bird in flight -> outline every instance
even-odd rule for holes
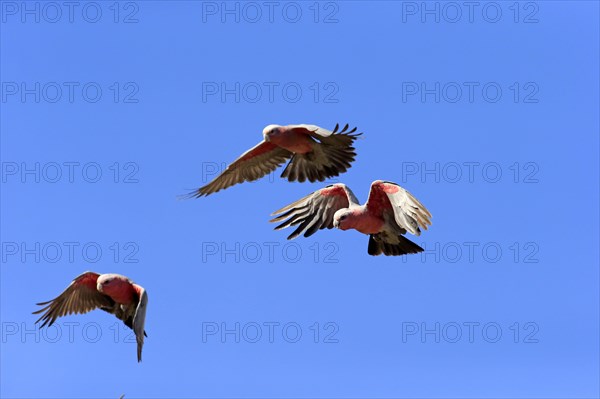
[[[283,164],[289,159],[289,163],[283,171],[281,177],[286,178],[291,182],[296,181],[303,182],[307,180],[311,182],[323,181],[327,178],[337,176],[347,170],[351,165],[356,155],[353,143],[362,133],[355,133],[356,129],[348,130],[349,124],[339,131],[339,124],[331,131],[315,125],[298,124],[285,126],[275,125],[268,125],[263,130],[263,141],[243,154],[226,168],[222,173],[209,183],[185,196],[189,198],[197,198],[211,194],[245,181],[254,181],[268,174]]]
[[[377,180],[372,183],[368,199],[364,205],[360,205],[355,195],[346,185],[341,183],[330,185],[274,212],[271,216],[276,216],[271,222],[286,220],[274,229],[278,230],[291,226],[298,226],[287,239],[293,239],[304,232],[304,237],[309,237],[318,230],[335,227],[343,230],[354,229],[369,236],[368,255],[401,255],[422,252],[423,248],[403,236],[408,232],[418,236],[421,232],[420,228],[427,229],[431,222],[431,215],[424,205],[403,188],[392,182]]]
[[[136,336],[138,362],[141,362],[144,336],[147,336],[144,329],[148,297],[145,289],[124,276],[116,274],[100,274],[88,271],[76,277],[66,289],[55,299],[37,304],[45,307],[32,313],[35,314],[44,313],[36,322],[44,321],[40,327],[51,326],[58,318],[72,313],[83,314],[98,308],[114,315],[119,319],[123,321],[125,325],[133,330]]]

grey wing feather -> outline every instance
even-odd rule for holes
[[[356,153],[352,143],[362,134],[356,132],[356,128],[349,130],[349,124],[345,125],[341,131],[338,123],[333,131],[328,130],[315,125],[291,125],[287,128],[296,129],[301,129],[308,133],[314,141],[311,152],[304,154],[297,153],[292,156],[291,160],[282,173],[281,177],[286,178],[290,181],[296,181],[301,182],[308,181],[312,182],[319,181],[323,181],[328,178],[334,177],[346,172],[350,168],[356,157]]]
[[[142,361],[142,350],[144,342],[146,312],[147,308],[148,298],[146,290],[142,288],[142,290],[136,310],[133,320],[133,329],[136,336],[137,348],[137,354],[138,362]]]
[[[331,229],[333,226],[333,216],[337,210],[349,207],[356,198],[352,192],[343,184],[336,184],[314,192],[293,203],[282,208],[272,214],[277,216],[269,221],[272,222],[279,222],[286,219],[283,223],[275,227],[275,231],[286,227],[299,225],[287,238],[292,239],[303,233],[305,237],[309,237],[317,231],[326,228]]]
[[[319,127],[320,126],[309,124],[298,124],[294,125],[290,125],[287,127],[293,129],[298,128],[302,128],[307,130],[315,134],[323,137],[327,137],[333,134],[333,132],[327,129]]]
[[[254,181],[262,177],[275,170],[289,159],[292,154],[283,148],[274,146],[270,148],[273,145],[263,141],[243,154],[235,161],[231,164],[218,176],[209,183],[202,187],[188,194],[183,196],[183,198],[197,198],[208,195],[242,182],[249,181]],[[269,148],[266,150],[262,149]]]
[[[99,275],[92,272],[85,272],[75,278],[65,290],[59,296],[49,301],[43,302],[36,304],[44,307],[32,313],[37,314],[44,312],[42,316],[35,322],[44,321],[40,327],[53,324],[59,317],[71,314],[82,314],[98,308],[107,307],[111,307],[115,304],[109,297],[97,291],[95,287],[95,281]]]
[[[408,231],[417,236],[421,233],[420,228],[427,230],[429,225],[431,225],[431,214],[423,204],[419,201],[409,192],[396,184],[400,189],[395,193],[387,193],[387,197],[392,205],[394,212],[394,218],[397,224]]]

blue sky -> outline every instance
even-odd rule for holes
[[[383,2],[228,2],[162,1],[47,3],[2,1],[1,32],[1,93],[2,222],[0,395],[7,398],[226,397],[568,397],[599,397],[599,267],[598,2],[481,2],[472,9],[461,3]],[[363,202],[373,179],[385,179],[401,184],[423,202],[433,214],[431,229],[415,239],[428,253],[400,258],[367,256],[367,237],[352,231],[325,231],[290,242],[268,222],[271,212],[327,184],[289,183],[279,178],[280,170],[258,182],[242,184],[200,200],[180,201],[176,197],[209,181],[221,167],[261,140],[262,127],[272,123],[351,124],[364,133],[353,168],[334,181],[345,182]],[[55,297],[80,272],[123,273],[148,290],[149,300],[143,363],[136,364],[134,343],[114,317],[99,311],[60,319],[56,327],[36,333],[35,303]]]

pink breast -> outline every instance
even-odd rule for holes
[[[271,142],[291,152],[303,154],[312,151],[312,143],[310,138],[305,133],[297,132],[299,131],[296,129],[286,131],[281,134],[271,138]]]
[[[357,219],[355,229],[362,233],[367,234],[375,234],[381,232],[384,224],[384,222],[381,218],[374,216],[370,215],[368,214],[364,214]]]
[[[110,296],[116,303],[127,305],[131,303],[133,299],[134,293],[133,287],[129,283],[125,282],[119,282],[119,284],[115,283],[110,286],[104,288],[104,293]]]

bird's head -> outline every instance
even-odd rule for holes
[[[100,292],[104,292],[108,287],[109,291],[111,286],[112,287],[117,280],[117,276],[113,274],[106,274],[100,276],[97,281],[97,290]]]
[[[352,227],[350,225],[350,221],[352,214],[352,210],[348,209],[339,209],[334,215],[333,222],[333,226],[342,230],[346,230]]]
[[[273,124],[266,126],[263,130],[263,136],[265,141],[270,141],[272,137],[275,137],[279,135],[282,131],[282,126]]]

